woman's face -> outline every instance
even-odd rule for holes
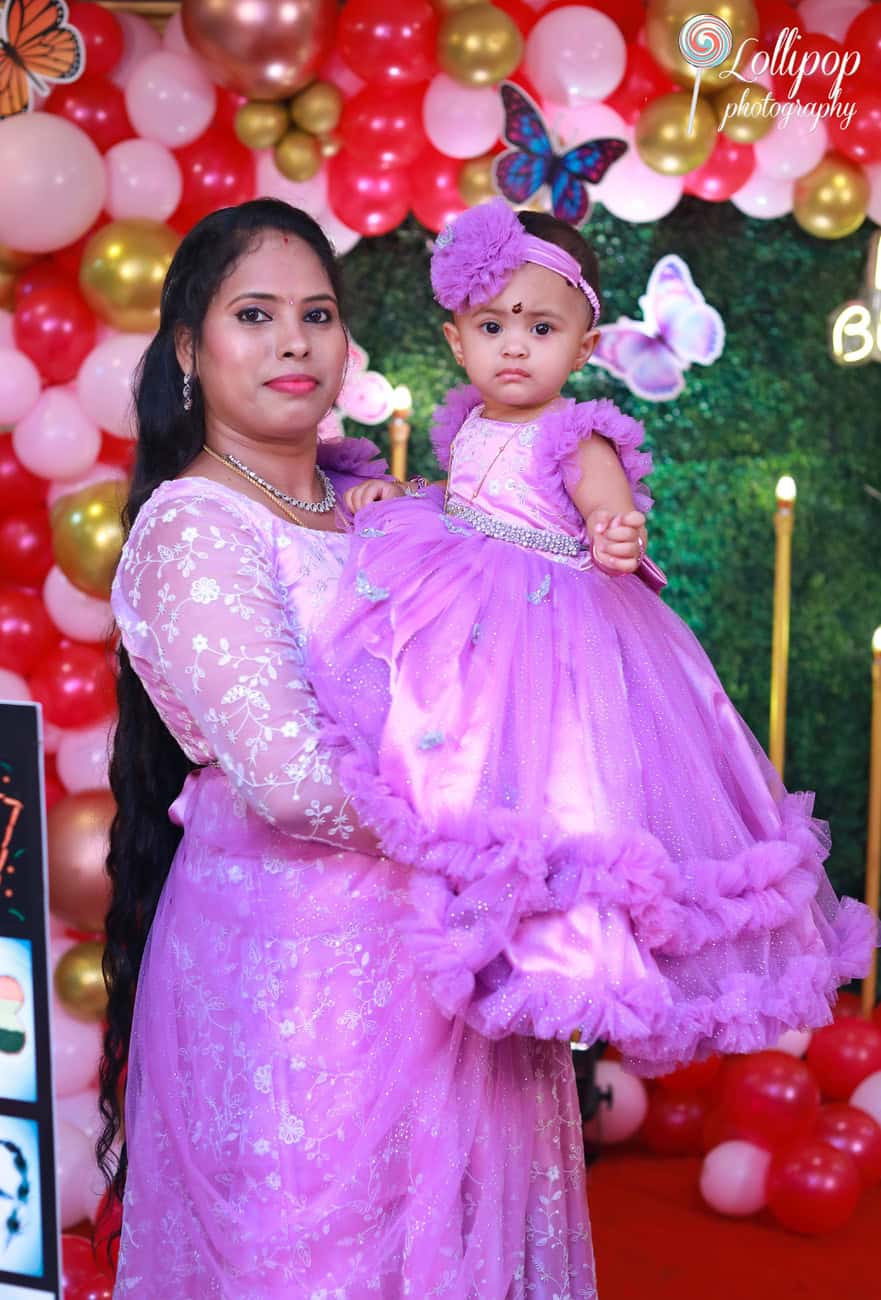
[[[316,253],[297,236],[268,231],[251,251],[245,254],[221,285],[206,314],[194,364],[188,337],[178,338],[178,358],[184,371],[195,371],[202,389],[207,432],[228,430],[263,443],[311,433],[334,402],[341,386],[348,345],[332,286]]]

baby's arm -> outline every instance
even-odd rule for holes
[[[629,483],[613,445],[609,440],[595,433],[580,444],[577,453],[578,479],[569,490],[572,499],[584,518],[593,549],[594,558],[599,567],[612,573],[633,573],[638,567],[646,546],[645,516],[635,508]]]
[[[405,483],[390,479],[368,479],[347,490],[344,497],[345,502],[350,512],[354,514],[368,504],[378,501],[395,499],[399,497],[413,495],[430,485],[425,479],[417,478]]]

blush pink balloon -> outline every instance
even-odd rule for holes
[[[849,1105],[868,1114],[881,1126],[881,1070],[870,1075],[859,1084],[852,1094],[849,1100]]]
[[[877,224],[881,225],[881,163],[865,166],[864,172],[869,182],[870,188],[870,193],[867,211],[869,218]]]
[[[361,235],[347,226],[330,210],[319,214],[318,220],[325,234],[333,246],[337,256],[341,257],[353,249],[361,239]]]
[[[135,434],[133,395],[134,373],[152,336],[145,334],[115,333],[98,344],[84,359],[76,378],[76,393],[84,411],[100,428],[117,437],[130,438]]]
[[[680,176],[665,176],[646,166],[636,152],[632,149],[611,166],[605,176],[598,198],[610,213],[624,220],[636,223],[657,221],[676,207],[683,192],[684,178]]]
[[[59,779],[69,794],[93,790],[109,789],[109,760],[113,737],[114,725],[106,721],[89,728],[66,730],[58,748],[56,762]],[[108,603],[107,616],[112,619]]]
[[[2,180],[2,201],[0,205],[0,242],[19,251],[41,253],[57,250],[79,239],[95,222],[103,205],[106,185],[103,161],[95,145],[85,132],[64,118],[51,113],[31,112],[7,118],[0,123],[0,176]]]
[[[810,1031],[804,1030],[786,1030],[776,1044],[776,1050],[799,1058],[804,1056],[810,1043],[812,1035]]]
[[[27,701],[32,698],[26,679],[10,670],[0,668],[0,701],[9,702]]]
[[[37,404],[43,384],[39,372],[28,356],[12,347],[0,347],[0,428],[12,426],[24,417]]]
[[[470,158],[489,151],[499,138],[504,125],[504,111],[501,98],[495,88],[480,88],[463,85],[442,73],[435,76],[429,84],[422,106],[424,128],[430,142],[437,150],[451,158]]]
[[[303,210],[316,219],[323,218],[328,209],[328,186],[326,165],[322,166],[313,178],[305,182],[296,182],[289,180],[280,173],[275,165],[271,149],[258,152],[255,179],[256,196],[277,198]]]
[[[801,0],[798,9],[799,18],[804,24],[805,30],[810,33],[821,33],[839,42],[843,42],[849,27],[853,21],[869,4],[869,0]]]
[[[36,405],[15,427],[12,437],[15,454],[25,467],[40,477],[55,479],[73,479],[85,473],[96,461],[101,445],[101,435],[99,429],[82,408],[74,392],[65,387],[52,387],[44,390]]]
[[[705,1158],[700,1175],[700,1191],[707,1204],[720,1213],[731,1216],[747,1216],[757,1213],[766,1204],[766,1190],[771,1154],[753,1143],[736,1140],[722,1143],[711,1150]]]
[[[145,57],[160,50],[162,46],[161,38],[157,30],[144,18],[118,10],[115,15],[123,30],[124,42],[122,55],[110,74],[110,78],[115,84],[124,89],[133,70]]]
[[[165,26],[162,36],[162,48],[178,53],[185,54],[191,57],[195,57],[192,48],[187,41],[183,29],[181,12],[178,8],[170,17]]]
[[[804,175],[819,163],[826,153],[828,140],[828,130],[822,122],[816,122],[812,116],[798,116],[794,111],[787,121],[778,118],[771,130],[754,145],[756,166],[757,170],[776,179],[793,181]]]
[[[603,1090],[610,1089],[612,1096],[611,1106],[602,1105],[596,1116],[584,1126],[584,1137],[604,1145],[625,1141],[636,1133],[642,1124],[648,1110],[648,1094],[642,1081],[626,1072],[619,1063],[600,1060],[597,1065],[595,1074],[597,1086]]]
[[[7,348],[14,348],[14,343],[13,316],[11,312],[5,309],[0,309],[0,347]]]
[[[113,617],[109,602],[90,596],[72,584],[57,564],[51,568],[43,585],[43,600],[50,618],[64,635],[76,641],[89,642],[105,641],[112,631]],[[73,788],[61,773],[59,767],[59,774],[68,791]],[[88,789],[97,787],[87,784],[78,788]],[[63,743],[59,748],[59,758],[64,747]]]
[[[542,96],[561,103],[576,104],[581,100],[603,99],[617,88],[625,72],[627,47],[620,29],[612,19],[598,10],[578,5],[572,5],[555,10],[539,18],[528,34],[524,57],[525,71]]]
[[[96,1081],[102,1049],[102,1033],[100,1024],[95,1021],[81,1021],[72,1016],[53,994],[51,1040],[54,1085],[56,1096],[63,1097],[82,1092]]]
[[[197,60],[193,57],[167,50],[161,50],[144,58],[132,71],[125,88],[126,108],[133,127],[143,138],[153,140],[172,148],[179,148],[197,139],[212,121],[216,105],[216,92],[214,86]]]
[[[55,1173],[59,1191],[60,1225],[63,1231],[94,1215],[100,1195],[95,1185],[98,1174],[96,1167],[92,1142],[82,1130],[63,1119],[57,1118],[55,1132]]]
[[[355,74],[348,66],[337,51],[333,50],[317,73],[317,78],[331,83],[337,87],[346,99],[351,98],[361,90],[367,83]]]
[[[731,202],[746,215],[761,219],[773,219],[791,212],[794,181],[779,179],[765,174],[756,169],[742,187],[731,196]]]
[[[132,139],[121,142],[110,149],[105,156],[107,179],[106,211],[114,219],[144,217],[163,222],[176,210],[180,201],[183,183],[180,168],[173,154],[163,145],[155,141],[143,139]]]
[[[71,480],[53,481],[50,485],[47,494],[47,505],[51,508],[60,497],[76,492],[85,487],[110,480],[115,481],[124,481],[126,477],[125,471],[119,466],[103,464],[97,461],[87,472]]]
[[[88,1139],[94,1143],[103,1127],[103,1121],[99,1113],[98,1091],[94,1088],[88,1088],[82,1092],[66,1097],[56,1099],[55,1106],[57,1118],[73,1126],[85,1134]]]
[[[46,753],[54,755],[56,753],[65,730],[56,724],[49,722],[44,716],[43,721],[43,746]]]

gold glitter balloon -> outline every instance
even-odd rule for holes
[[[274,149],[275,164],[279,172],[289,180],[297,182],[307,181],[316,175],[321,165],[321,153],[317,142],[314,137],[306,132],[298,130],[289,130]]]
[[[705,101],[698,99],[691,135],[688,130],[691,95],[685,92],[674,92],[656,98],[647,105],[637,121],[635,131],[635,146],[640,157],[653,170],[666,175],[683,175],[702,165],[712,152],[717,136],[717,123],[713,111]]]
[[[101,599],[107,600],[123,540],[121,513],[127,494],[127,485],[118,481],[103,481],[61,496],[50,511],[54,557],[57,563],[69,580],[81,590]]]
[[[234,127],[237,137],[246,147],[259,150],[269,148],[278,143],[290,125],[289,113],[284,103],[276,101],[261,101],[253,100],[241,106],[235,114]]]
[[[496,197],[498,193],[493,181],[493,155],[485,155],[464,161],[458,177],[458,188],[463,201],[470,206],[474,206],[486,200]]]
[[[816,237],[826,239],[839,239],[854,233],[862,224],[866,216],[870,190],[869,181],[859,165],[835,154],[829,154],[811,171],[796,181],[793,196],[793,217],[803,229]]]
[[[438,38],[438,61],[443,70],[462,84],[481,87],[495,84],[514,71],[522,59],[524,46],[522,34],[514,21],[503,11],[489,3],[471,5],[448,15],[442,24]]]
[[[88,303],[102,320],[122,331],[152,333],[158,328],[161,290],[173,255],[181,237],[167,225],[145,218],[130,218],[111,222],[97,230],[85,246],[80,268],[80,286]]]
[[[718,67],[701,69],[700,90],[702,94],[711,93],[726,84],[728,79],[721,74],[735,67],[740,47],[745,40],[758,35],[758,16],[752,0],[687,0],[649,0],[646,16],[645,36],[648,49],[659,64],[681,85],[692,86],[697,72],[683,57],[679,44],[680,31],[687,20],[700,15],[721,19],[730,28],[732,35],[732,49],[730,54]],[[752,44],[743,55],[747,59],[755,48]]]
[[[307,132],[321,136],[333,131],[339,123],[343,105],[343,96],[339,89],[331,83],[323,81],[316,81],[296,94],[290,104],[290,116],[294,125]]]
[[[86,1021],[103,1020],[106,1011],[107,993],[102,970],[103,941],[87,940],[76,944],[62,955],[55,969],[54,976],[55,990],[63,1006],[76,1018]]]
[[[772,92],[757,83],[745,84],[739,80],[735,80],[713,95],[710,101],[723,133],[736,142],[746,144],[762,139],[772,128],[776,119],[768,113],[762,115],[760,106],[773,104]]]

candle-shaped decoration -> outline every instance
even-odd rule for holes
[[[774,520],[776,544],[773,613],[769,749],[771,760],[782,780],[784,769],[791,581],[791,548],[796,492],[795,482],[788,474],[779,479],[776,489],[776,510]]]
[[[872,641],[871,692],[872,696],[867,832],[865,902],[877,917],[879,913],[879,902],[881,898],[881,625],[875,629]],[[871,968],[862,985],[862,1009],[865,1016],[871,1016],[875,1004],[877,980],[877,951],[873,951]]]
[[[408,445],[411,429],[409,418],[412,412],[412,399],[409,389],[404,385],[398,385],[393,392],[394,407],[389,424],[390,452],[390,467],[392,475],[401,481],[406,480]]]

